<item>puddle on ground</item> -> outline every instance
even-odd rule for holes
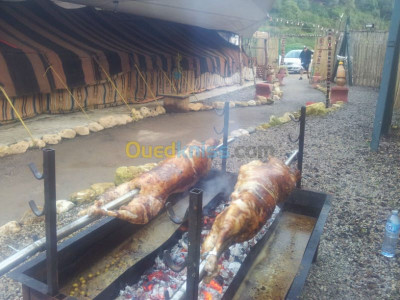
[[[257,300],[274,299],[272,300],[284,299],[299,268],[304,252],[313,229],[316,222],[315,218],[310,217],[289,212],[284,212],[274,232],[271,236],[253,264],[238,290],[233,300],[243,300],[252,299]]]

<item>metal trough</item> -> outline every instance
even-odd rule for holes
[[[114,248],[133,235],[133,234],[144,225],[135,225],[113,218],[106,218],[91,226],[58,246],[59,276],[60,290],[82,271],[96,260],[100,260]],[[307,216],[315,218],[316,222],[309,239],[296,274],[288,284],[289,288],[285,295],[287,299],[296,299],[300,295],[311,265],[317,254],[320,237],[330,208],[330,196],[323,193],[296,189],[283,206],[282,213],[289,212],[302,216]],[[63,299],[68,296],[61,293],[53,298],[47,295],[46,276],[46,254],[42,254],[10,273],[10,277],[22,283],[24,299]],[[145,270],[152,266],[156,257],[162,254],[164,250],[169,249],[182,237],[183,231],[181,226],[169,239],[149,254],[130,267],[121,275],[94,297],[93,299],[112,299],[118,296],[120,290],[127,285],[131,285],[137,282]],[[222,299],[233,299],[238,289],[262,250],[279,224],[281,217],[277,217],[266,234],[251,250]],[[222,199],[228,196],[231,191],[227,190],[226,193],[220,193],[211,200],[204,208],[204,212],[215,209]],[[228,173],[233,188],[236,176]],[[199,184],[199,188],[205,185]],[[222,174],[212,174],[217,176]]]

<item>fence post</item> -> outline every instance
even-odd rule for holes
[[[389,32],[386,52],[379,95],[376,110],[372,138],[370,146],[372,151],[378,151],[381,134],[387,134],[391,124],[393,111],[398,63],[399,59],[400,41],[400,14],[396,13],[393,13]],[[400,12],[400,0],[395,0],[393,12]]]

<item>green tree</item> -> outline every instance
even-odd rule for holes
[[[310,8],[310,4],[309,0],[297,0],[298,8],[299,6],[300,10],[305,11],[303,10],[308,10]]]

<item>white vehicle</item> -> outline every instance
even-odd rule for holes
[[[281,65],[286,67],[289,73],[299,73],[302,68],[301,63],[300,56],[300,52],[301,54],[302,50],[291,50],[286,54],[284,58],[284,63]]]

